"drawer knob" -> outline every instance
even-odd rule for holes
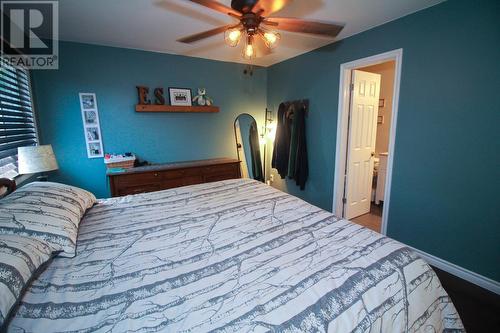
[[[158,175],[158,173],[154,173],[154,176],[157,177]]]

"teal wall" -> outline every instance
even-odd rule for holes
[[[243,65],[149,52],[83,44],[62,42],[60,46],[60,70],[32,71],[32,81],[42,143],[52,144],[61,169],[50,176],[52,180],[59,181],[88,189],[100,197],[109,197],[103,158],[87,159],[79,102],[78,92],[96,92],[104,148],[105,152],[134,152],[141,158],[154,163],[220,157],[236,157],[233,123],[237,115],[245,112],[253,115],[259,123],[263,118],[266,105],[266,69],[256,67],[252,77],[243,75]],[[208,94],[220,108],[220,112],[215,114],[151,113],[135,113],[135,105],[138,101],[136,85],[164,88],[167,97],[169,87],[191,87],[194,96],[198,87],[205,87]]]
[[[495,98],[499,96],[500,80],[500,1],[471,1],[452,0],[281,63],[268,68],[268,106],[276,111],[281,101],[305,98],[310,99],[310,109],[307,126],[310,178],[303,193],[292,183],[276,181],[276,186],[330,211],[332,202],[338,99],[339,66],[343,63],[400,48],[404,49],[401,87],[388,230],[388,236],[500,282],[500,128],[500,108]]]

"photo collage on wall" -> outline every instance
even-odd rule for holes
[[[96,97],[94,93],[79,93],[83,125],[88,158],[98,158],[104,156],[102,140],[98,112]]]

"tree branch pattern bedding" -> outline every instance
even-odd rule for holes
[[[297,198],[252,180],[239,179],[191,186],[145,194],[102,200],[87,212],[80,226],[76,258],[57,257],[29,288],[8,327],[9,332],[321,332],[463,332],[463,327],[455,308],[431,268],[408,247],[372,231],[334,216]]]

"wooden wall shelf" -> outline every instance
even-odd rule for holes
[[[219,107],[215,106],[182,106],[160,105],[153,105],[155,104],[148,105],[136,104],[136,112],[181,112],[204,113],[215,113],[219,112]]]

